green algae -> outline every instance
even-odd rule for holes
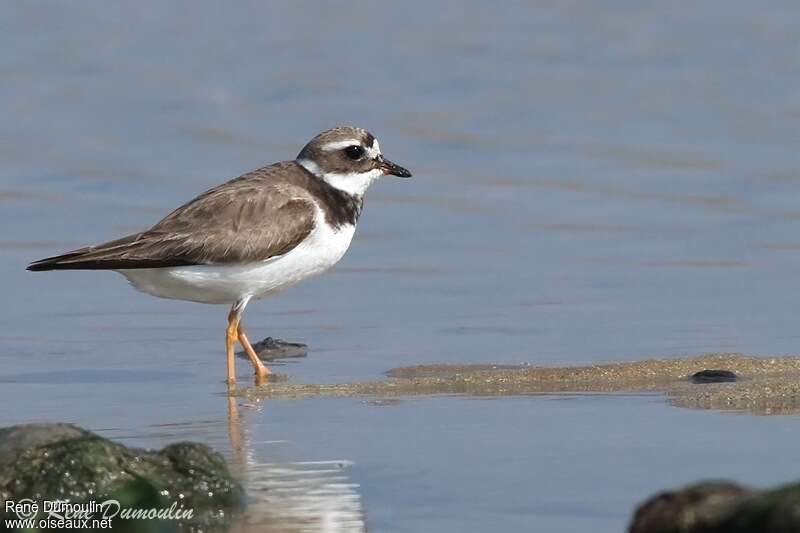
[[[74,502],[117,500],[121,508],[150,509],[167,509],[174,503],[177,509],[192,509],[191,518],[178,520],[113,520],[114,529],[128,531],[186,531],[227,527],[233,513],[242,506],[244,494],[240,485],[230,474],[223,458],[205,445],[187,442],[172,444],[159,451],[128,448],[92,433],[67,424],[32,424],[0,429],[0,466],[4,467],[0,479],[0,496],[5,500],[66,500]]]

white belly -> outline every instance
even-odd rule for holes
[[[119,270],[136,289],[154,296],[205,303],[233,303],[245,297],[259,298],[279,291],[326,270],[338,262],[349,247],[355,230],[355,225],[344,225],[336,231],[323,222],[299,245],[285,254],[262,262],[231,266],[208,266],[204,265],[166,268]]]

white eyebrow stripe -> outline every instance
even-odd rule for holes
[[[361,146],[361,142],[357,140],[353,139],[348,139],[344,140],[338,141],[333,141],[322,145],[321,150],[326,151],[333,151],[345,148],[349,146],[356,145]]]
[[[378,157],[381,153],[380,147],[377,139],[374,139],[373,142],[372,147],[368,147],[366,150],[369,158],[374,159]]]

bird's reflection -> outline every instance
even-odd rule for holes
[[[231,450],[231,470],[242,482],[247,493],[248,500],[245,512],[230,531],[237,533],[266,532],[353,533],[366,531],[365,516],[358,491],[359,486],[347,479],[346,470],[350,465],[350,461],[342,460],[284,463],[259,462],[249,440],[248,421],[254,419],[263,412],[263,403],[249,401],[229,394],[228,399],[228,425]]]

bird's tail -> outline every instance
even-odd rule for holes
[[[74,260],[85,254],[85,249],[66,253],[34,261],[27,266],[27,271],[45,271],[54,270],[77,269],[85,268],[80,261],[76,262]]]
[[[140,234],[136,234],[95,246],[90,246],[34,261],[28,265],[27,270],[32,271],[67,270],[92,270],[124,268],[126,263],[120,255],[139,238]]]

